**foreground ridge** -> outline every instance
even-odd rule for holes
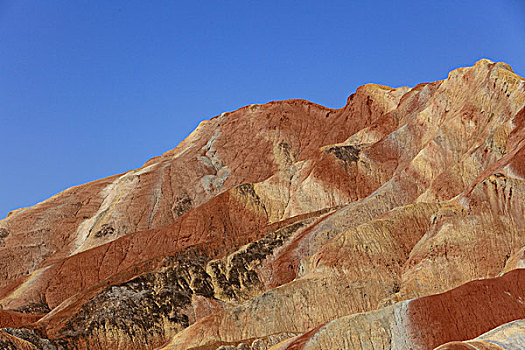
[[[512,349],[523,348],[525,309],[525,122],[525,80],[505,64],[482,59],[472,67],[455,69],[445,80],[396,89],[373,84],[360,86],[341,109],[330,109],[301,99],[247,106],[204,122],[174,150],[152,159],[138,169],[68,189],[35,206],[14,211],[0,223],[0,348],[13,349],[469,349]]]

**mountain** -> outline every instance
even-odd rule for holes
[[[16,210],[0,223],[0,348],[5,349],[410,349],[525,349],[525,81],[506,64],[482,59],[472,67],[455,69],[444,80],[396,89],[369,83],[357,89],[342,109],[331,109],[300,99],[248,106],[207,120],[174,149],[129,172],[70,188],[32,207]]]

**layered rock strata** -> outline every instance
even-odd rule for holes
[[[370,83],[358,89],[341,109],[329,109],[300,99],[247,106],[204,122],[176,148],[147,162],[142,168],[66,190],[37,205],[12,212],[0,224],[0,344],[7,349],[430,349],[519,347],[523,340],[520,319],[525,319],[524,251],[525,239],[525,80],[505,64],[482,60],[471,67],[453,70],[445,80],[395,89]]]

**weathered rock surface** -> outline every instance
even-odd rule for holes
[[[473,281],[444,293],[400,302],[376,311],[342,317],[329,322],[316,330],[289,340],[274,348],[283,350],[288,349],[385,349],[432,349],[451,340],[462,340],[475,337],[505,323],[521,318],[525,309],[525,269],[516,270],[497,278]],[[515,324],[515,328],[519,331],[519,327]],[[443,349],[450,349],[444,345]]]
[[[0,223],[0,344],[7,349],[279,349],[430,349],[440,346],[447,349],[497,345],[505,349],[520,346],[521,323],[502,324],[525,318],[524,252],[525,237],[525,81],[506,64],[481,60],[472,67],[453,70],[445,80],[397,89],[371,84],[359,88],[342,109],[329,109],[300,99],[248,106],[204,122],[177,148],[147,162],[142,168],[67,190],[37,205],[13,212]],[[505,345],[495,343],[512,333]]]
[[[438,347],[439,350],[461,350],[465,349],[494,350],[519,350],[525,348],[525,319],[520,319],[500,326],[472,340],[463,342],[451,342]]]

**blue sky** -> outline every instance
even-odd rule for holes
[[[371,82],[397,87],[442,79],[454,68],[470,65],[484,57],[509,63],[517,73],[525,74],[525,0],[474,1],[105,1],[48,1],[0,0],[0,219],[13,209],[34,204],[68,187],[139,167],[150,158],[173,148],[203,120],[248,104],[293,98],[303,98],[331,107],[341,107],[358,86]]]

